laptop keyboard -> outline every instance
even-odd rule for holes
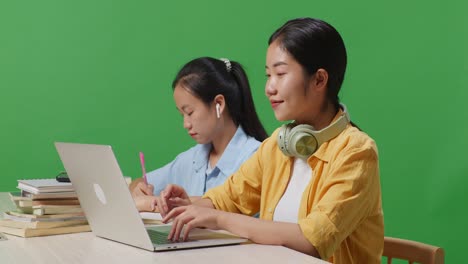
[[[168,240],[167,237],[168,237],[168,233],[167,232],[163,232],[150,229],[147,230],[151,241],[155,244],[164,244],[179,243],[176,241]]]

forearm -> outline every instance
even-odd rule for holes
[[[191,196],[192,204],[197,206],[210,208],[215,209],[215,208],[211,200],[206,198],[200,198],[196,200],[192,200],[193,196],[192,198]]]
[[[189,197],[192,204],[196,202],[201,199],[202,196],[191,196]]]
[[[284,246],[316,257],[320,257],[316,249],[304,236],[298,224],[263,220],[248,216],[239,214],[223,212],[220,216],[218,224],[220,228],[228,231],[232,233],[249,239],[254,242],[259,244],[278,245]]]

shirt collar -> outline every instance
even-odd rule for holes
[[[241,126],[238,126],[237,130],[233,137],[227,146],[223,153],[221,157],[218,161],[216,165],[224,175],[229,175],[235,172],[238,168],[232,168],[236,161],[243,156],[239,155],[243,150],[244,146],[248,139],[248,136],[242,128]]]
[[[224,175],[229,175],[236,171],[235,170],[232,165],[236,164],[236,160],[241,157],[240,152],[242,152],[243,148],[249,137],[242,128],[241,126],[238,126],[236,132],[228,144],[213,170],[217,167]],[[195,167],[198,169],[208,165],[209,155],[213,144],[209,143],[207,144],[202,144],[200,150],[199,154],[195,156]]]

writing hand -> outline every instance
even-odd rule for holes
[[[134,198],[138,196],[144,196],[149,195],[153,196],[154,188],[154,186],[150,184],[146,184],[144,181],[140,181],[135,187],[132,192],[132,195]]]
[[[135,202],[136,206],[139,211],[149,211],[154,212],[156,207],[157,197],[153,196],[153,192],[154,188],[152,184],[146,184],[143,179],[138,179],[135,181],[135,185],[130,184],[131,194]]]
[[[139,195],[134,197],[135,204],[138,210],[138,211],[143,212],[147,211],[148,212],[158,212],[158,209],[156,205],[157,203],[157,198],[156,196],[144,195]]]

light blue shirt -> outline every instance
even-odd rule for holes
[[[147,173],[147,181],[154,186],[154,194],[159,195],[161,191],[165,188],[167,184],[176,184],[182,186],[187,192],[189,196],[201,196],[209,189],[217,186],[223,184],[227,177],[239,169],[241,164],[249,158],[257,149],[261,143],[254,138],[247,135],[243,129],[239,126],[235,134],[227,146],[215,167],[211,168],[209,165],[209,155],[212,145],[210,144],[199,144],[180,154],[170,163],[156,170]]]

